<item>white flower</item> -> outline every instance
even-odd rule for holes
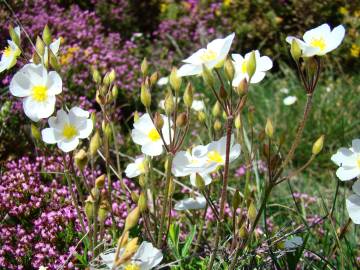
[[[89,112],[85,111],[78,107],[73,107],[68,114],[63,110],[58,110],[56,117],[50,117],[48,121],[50,128],[42,129],[42,138],[44,142],[49,144],[53,144],[57,143],[57,145],[62,151],[67,152],[71,151],[75,149],[79,143],[79,139],[83,139],[88,137],[91,133],[93,128],[93,123],[91,119],[89,119]]]
[[[11,94],[17,97],[23,97],[23,108],[26,115],[35,122],[42,118],[46,118],[53,114],[56,100],[55,95],[62,93],[62,81],[58,73],[54,71],[47,72],[46,68],[40,64],[41,65],[27,64],[19,70],[14,76],[11,81],[9,89]]]
[[[284,94],[288,94],[289,93],[289,89],[287,88],[282,88],[281,87],[280,92]]]
[[[0,66],[0,73],[11,68],[15,65],[17,61],[17,57],[20,56],[21,52],[20,48],[11,40],[7,40],[8,46],[5,48],[1,57]],[[15,26],[14,30],[20,40],[20,28]]]
[[[302,55],[305,57],[310,57],[316,55],[321,56],[337,48],[341,43],[344,37],[345,33],[345,28],[341,25],[337,26],[331,31],[329,24],[322,24],[322,25],[310,30],[305,32],[303,36],[303,41],[297,38],[289,35],[286,39],[287,42],[291,44],[294,39],[296,40],[300,47],[302,51]]]
[[[132,269],[145,270],[149,270],[157,266],[162,261],[163,257],[162,251],[156,248],[149,242],[143,241],[135,253],[131,258],[129,263],[125,265],[121,265],[119,269],[125,269],[123,270]],[[103,252],[100,256],[104,264],[106,264],[109,269],[112,269],[115,257],[115,250],[113,249],[108,252]],[[120,257],[124,250],[123,248],[120,252]]]
[[[285,242],[284,245],[285,249],[295,249],[302,246],[303,245],[303,241],[301,237],[297,236],[293,236],[295,237],[288,238]]]
[[[200,111],[204,110],[205,106],[204,102],[201,100],[193,100],[191,108],[196,111]]]
[[[225,164],[226,152],[226,138],[225,136],[220,139],[220,140],[212,142],[206,146],[207,148],[207,152],[206,157],[207,163],[206,167],[207,167],[205,171],[207,172],[211,172],[215,170],[218,166],[221,166]],[[231,137],[229,161],[230,162],[234,161],[235,159],[239,157],[241,150],[240,145],[234,143],[234,136],[232,135]]]
[[[167,84],[168,84],[169,78],[167,77],[163,77],[159,79],[157,83],[158,86],[163,86]]]
[[[211,42],[207,45],[206,49],[204,48],[200,49],[183,61],[185,63],[178,71],[177,75],[181,77],[185,76],[198,75],[202,73],[202,65],[204,65],[209,69],[213,69],[214,67],[218,67],[222,65],[227,56],[231,46],[233,40],[235,35],[233,32],[232,34],[223,39],[216,39]]]
[[[178,211],[188,210],[192,210],[205,208],[206,204],[206,200],[203,196],[199,196],[194,199],[192,198],[188,198],[180,201],[175,204],[174,209]]]
[[[237,87],[243,79],[249,80],[249,76],[247,70],[247,63],[251,55],[251,52],[249,52],[244,57],[239,54],[232,54],[233,63],[235,68],[235,75],[232,83],[233,87]],[[256,65],[256,69],[255,72],[252,77],[250,83],[257,83],[261,81],[265,76],[266,75],[266,71],[270,70],[273,66],[272,61],[268,56],[260,56],[260,53],[257,49],[255,52]]]
[[[179,151],[175,156],[173,160],[172,167],[172,173],[177,177],[181,177],[190,175],[190,181],[193,186],[196,186],[196,173],[199,173],[203,179],[206,186],[211,183],[212,179],[208,172],[204,173],[204,169],[207,164],[206,156],[207,150],[206,146],[199,145],[195,147],[191,150],[185,151]]]
[[[146,113],[139,118],[134,124],[134,127],[131,134],[133,141],[137,144],[142,145],[141,150],[143,154],[151,156],[157,156],[162,154],[163,150],[163,142],[160,135],[156,129],[148,113]],[[166,144],[169,144],[170,140],[169,139],[169,130],[168,119],[166,116],[162,115],[164,121],[164,125],[162,129],[162,133]],[[170,124],[172,127],[172,123],[170,120]],[[173,133],[172,128],[170,133]]]
[[[297,101],[297,97],[295,96],[288,96],[284,98],[283,101],[284,105],[288,106],[292,105]]]
[[[346,206],[350,217],[355,224],[360,224],[360,181],[356,181],[352,188],[355,194],[352,195],[346,199]]]
[[[337,169],[336,174],[340,180],[345,181],[353,179],[360,175],[360,139],[354,139],[352,142],[352,148],[348,149],[349,148],[340,148],[337,153],[332,156],[331,159],[336,165],[341,166]]]
[[[137,177],[138,176],[145,173],[144,160],[144,156],[137,158],[134,162],[127,165],[125,172],[126,176],[129,178]]]

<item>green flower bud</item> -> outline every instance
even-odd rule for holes
[[[193,101],[193,91],[191,83],[188,83],[186,88],[184,94],[183,98],[185,106],[189,108],[191,108]]]
[[[246,239],[246,238],[248,234],[247,227],[246,229],[245,223],[239,230],[239,235],[240,239]]]
[[[88,197],[85,202],[84,211],[85,209],[85,214],[89,223],[91,223],[93,219],[94,215],[93,217],[94,209],[94,203],[91,197],[92,196],[88,196]]]
[[[53,54],[52,50],[49,50],[49,60],[50,66],[54,69],[58,71],[60,70],[60,66],[58,62],[58,60],[54,53]]]
[[[211,87],[214,87],[215,85],[215,80],[211,70],[209,70],[204,64],[202,67],[202,76],[205,83],[206,84]]]
[[[256,70],[256,60],[255,51],[252,51],[248,60],[247,59],[246,68],[249,78],[251,78],[254,74]]]
[[[45,45],[44,43],[39,36],[37,36],[36,43],[35,48],[36,46],[36,51],[39,55],[43,56],[45,51]]]
[[[45,25],[44,30],[43,28],[42,39],[47,46],[49,46],[51,44],[52,40],[52,35],[49,27],[47,26],[49,25]]]
[[[143,105],[147,108],[149,108],[151,104],[151,94],[147,83],[143,83],[141,87],[141,93],[140,98]]]
[[[205,187],[205,183],[203,178],[200,174],[196,173],[196,177],[195,182],[196,187],[200,190],[203,190]]]
[[[212,113],[214,117],[216,117],[220,116],[221,112],[221,106],[219,102],[217,101],[214,105],[212,109]]]
[[[164,122],[163,118],[158,111],[157,113],[156,111],[154,118],[154,124],[157,129],[160,130],[163,128]]]
[[[139,115],[138,111],[135,111],[134,114],[134,123],[136,123],[139,119]]]
[[[248,83],[245,77],[244,79],[240,81],[239,85],[235,88],[236,93],[240,96],[242,96],[246,94],[248,90]]]
[[[9,30],[9,34],[11,38],[12,42],[13,41],[19,48],[20,46],[21,41],[19,36],[18,35],[15,31],[13,27],[10,24]]]
[[[95,67],[92,71],[92,77],[93,81],[97,84],[100,84],[102,80],[101,77],[100,73],[99,72]]]
[[[81,171],[82,171],[87,164],[88,160],[87,154],[85,150],[81,149],[75,154],[74,158],[76,167]]]
[[[35,52],[34,53],[32,57],[33,61],[33,63],[37,65],[41,63],[41,59],[39,55]]]
[[[257,210],[253,202],[251,202],[248,208],[247,216],[251,223],[253,223],[255,221],[257,214]]]
[[[201,111],[197,113],[197,117],[200,123],[201,123],[205,122],[206,118],[206,116],[205,112]]]
[[[216,119],[213,126],[215,131],[220,131],[222,127],[222,126],[221,122],[217,119]]]
[[[99,208],[98,215],[98,217],[100,224],[103,224],[105,221],[108,215],[110,206],[109,205],[107,202],[102,202]]]
[[[99,189],[103,188],[105,183],[105,174],[102,174],[102,175],[96,178],[95,182],[95,186]]]
[[[146,58],[144,58],[141,64],[141,73],[144,75],[142,76],[146,76],[148,72],[148,63]]]
[[[36,140],[40,140],[41,138],[41,134],[39,130],[36,126],[37,125],[31,124],[31,133],[32,137]]]
[[[111,91],[112,97],[115,101],[118,95],[118,88],[116,84],[114,84]]]
[[[89,149],[89,153],[91,157],[93,157],[97,154],[97,150],[100,148],[101,144],[101,139],[100,135],[98,131],[96,131],[94,135],[92,137],[90,141]]]
[[[92,112],[90,118],[92,120],[93,126],[94,128],[96,125],[96,113],[94,112]]]
[[[139,176],[139,183],[140,187],[145,188],[146,184],[146,179],[144,175],[143,174]]]
[[[140,193],[139,199],[137,203],[140,211],[142,213],[146,211],[147,209],[147,202],[145,194],[142,191],[141,194]]]
[[[322,151],[324,143],[324,135],[321,135],[315,142],[313,145],[312,149],[312,153],[313,155],[317,155]]]
[[[138,222],[140,215],[140,211],[139,207],[137,207],[131,211],[128,215],[125,221],[125,224],[124,231],[127,231],[136,226]]]
[[[240,191],[236,190],[233,197],[232,202],[232,206],[234,210],[238,209],[240,205],[241,201],[241,197],[239,192]]]
[[[131,198],[134,203],[137,203],[139,199],[139,196],[136,192],[132,191],[131,194]]]
[[[265,126],[265,134],[270,138],[272,138],[274,133],[274,130],[272,122],[270,118],[268,118]]]
[[[226,77],[229,82],[232,82],[235,74],[235,70],[232,60],[228,58],[225,62],[224,69]]]
[[[168,91],[167,95],[166,95],[164,103],[165,111],[167,115],[171,115],[174,112],[175,108],[174,100],[173,95],[171,91]]]
[[[302,54],[301,48],[300,47],[297,41],[295,40],[297,39],[293,39],[291,44],[291,48],[290,51],[292,57],[297,64]]]
[[[174,90],[175,92],[179,92],[179,91],[181,87],[182,82],[182,78],[177,75],[177,68],[175,67],[173,67],[169,77],[169,81],[171,86]]]
[[[158,72],[154,72],[150,77],[150,85],[153,86],[157,83],[159,76]]]
[[[240,130],[242,125],[241,121],[241,117],[240,114],[236,114],[238,115],[235,117],[234,125],[235,123],[235,128],[239,130]]]

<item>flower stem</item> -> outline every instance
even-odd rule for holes
[[[220,211],[219,215],[220,221],[217,222],[217,228],[215,238],[215,244],[213,252],[211,255],[209,264],[208,265],[208,269],[211,270],[213,267],[214,262],[216,255],[219,243],[221,230],[221,223],[223,222],[225,209],[225,205],[227,198],[228,173],[229,171],[229,161],[231,142],[231,138],[233,121],[233,117],[234,116],[230,115],[227,117],[226,128],[226,152],[224,170],[223,184],[221,192],[220,207]]]
[[[167,212],[168,199],[169,195],[169,189],[171,178],[171,170],[173,157],[172,153],[168,153],[167,156],[167,160],[166,177],[165,192],[164,197],[164,201],[162,210],[161,214],[160,225],[157,238],[157,247],[160,248],[162,240],[163,229]]]

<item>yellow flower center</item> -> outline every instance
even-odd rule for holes
[[[5,56],[8,57],[12,54],[13,51],[10,46],[9,46],[5,48],[3,53],[4,53]]]
[[[210,49],[208,49],[200,56],[202,57],[200,57],[202,61],[207,62],[215,60],[217,56],[217,53],[214,51]]]
[[[247,62],[248,61],[244,60],[241,67],[242,73],[247,73]]]
[[[42,102],[46,100],[47,98],[47,90],[48,90],[46,86],[41,85],[37,85],[32,88],[32,96],[35,101]]]
[[[224,161],[222,157],[218,151],[212,150],[214,151],[210,151],[207,155],[209,159],[209,161],[215,162],[218,163],[223,163],[223,161]]]
[[[137,165],[138,170],[140,170],[142,172],[146,171],[145,170],[144,162],[142,162]]]
[[[140,269],[139,265],[132,263],[130,264],[129,264],[125,266],[125,270],[140,270]]]
[[[63,135],[67,140],[72,139],[76,134],[77,136],[77,129],[71,124],[65,124],[63,130]]]
[[[325,41],[323,37],[319,38],[313,38],[310,44],[312,45],[310,46],[316,47],[320,49],[322,52],[325,49],[326,45]]]
[[[152,141],[156,141],[160,139],[160,135],[156,129],[154,128],[152,128],[148,134],[148,138]]]

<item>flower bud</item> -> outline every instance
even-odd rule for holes
[[[239,130],[240,130],[242,125],[241,121],[241,117],[240,114],[236,114],[238,115],[235,117],[234,125],[235,123],[235,128]]]
[[[136,123],[139,119],[140,118],[139,115],[138,111],[135,111],[134,114],[133,118],[134,116],[134,123]]]
[[[175,109],[175,107],[173,95],[171,91],[168,91],[168,92],[165,98],[164,105],[165,111],[167,115],[171,115]]]
[[[173,178],[174,177],[170,177],[169,185],[168,196],[169,197],[171,197],[175,190],[175,184]]]
[[[141,193],[138,200],[137,204],[141,213],[145,212],[147,209],[147,202],[145,194],[142,191]]]
[[[115,101],[118,95],[118,88],[116,84],[114,84],[111,91],[112,97]]]
[[[251,223],[253,223],[254,222],[257,215],[257,210],[253,202],[251,202],[248,208],[247,215],[247,216]]]
[[[199,190],[203,190],[205,187],[205,183],[203,177],[198,173],[196,173],[195,184],[196,186]]]
[[[74,158],[76,167],[81,171],[82,171],[87,164],[88,160],[87,154],[85,150],[81,149],[75,154]]]
[[[107,72],[104,77],[103,80],[104,87],[105,85],[106,87],[110,85],[112,83],[111,78],[111,72]]]
[[[185,112],[183,112],[177,116],[176,123],[177,127],[182,128],[184,128],[186,126],[187,122],[187,116]]]
[[[136,192],[132,191],[131,194],[131,198],[134,203],[137,203],[139,199],[139,196]]]
[[[250,79],[253,76],[256,70],[256,60],[255,51],[252,51],[248,60],[247,59],[246,67],[247,73]]]
[[[98,217],[100,224],[103,224],[105,221],[108,215],[110,206],[109,206],[108,202],[102,202],[100,206],[98,212]]]
[[[143,105],[147,108],[149,108],[151,104],[151,94],[147,83],[146,82],[142,84],[141,89],[141,93],[140,98]]]
[[[204,81],[208,86],[213,87],[215,86],[215,80],[211,70],[209,70],[204,64],[202,67],[202,76]]]
[[[232,206],[234,210],[238,209],[240,205],[241,201],[241,197],[239,192],[240,191],[236,190],[233,197],[232,202]]]
[[[248,89],[248,83],[245,77],[244,79],[240,81],[239,85],[237,86],[235,90],[238,95],[241,96],[245,95],[247,93]]]
[[[219,93],[219,97],[223,100],[226,100],[228,95],[227,94],[227,93],[224,87],[222,86],[221,85]]]
[[[300,47],[298,43],[295,38],[292,40],[290,52],[292,57],[297,64],[301,56],[302,52]]]
[[[247,227],[246,229],[245,223],[239,230],[239,235],[240,239],[246,239],[246,238],[248,234]]]
[[[222,126],[221,122],[217,119],[216,119],[213,126],[215,131],[220,131],[222,127]]]
[[[99,189],[103,188],[105,183],[105,174],[102,174],[102,175],[96,178],[95,182],[95,186]]]
[[[146,76],[148,72],[148,63],[146,58],[144,58],[141,64],[141,73],[144,75],[142,76]]]
[[[109,123],[105,123],[103,120],[102,128],[103,132],[106,137],[106,138],[110,138],[112,134],[112,132],[111,127]]]
[[[36,43],[35,48],[36,46],[36,52],[41,56],[43,56],[45,51],[45,45],[44,43],[39,36],[37,36]]]
[[[188,83],[184,93],[183,100],[184,98],[184,103],[186,107],[191,108],[193,101],[193,91],[191,83]]]
[[[93,127],[97,126],[96,125],[96,113],[94,112],[92,112],[90,116],[91,121],[92,119]]]
[[[20,41],[20,36],[15,32],[14,28],[10,25],[9,30],[9,34],[11,38],[12,41],[19,47],[20,47],[21,39]]]
[[[312,153],[313,155],[317,155],[322,151],[324,142],[324,135],[321,135],[315,142],[313,145],[312,149]]]
[[[41,63],[41,59],[39,55],[35,52],[34,53],[32,57],[33,61],[33,63],[37,65]]]
[[[265,126],[265,134],[270,138],[274,137],[273,136],[274,130],[272,122],[270,118],[268,118]]]
[[[221,106],[219,102],[217,101],[214,105],[212,109],[212,114],[215,118],[216,117],[220,116],[221,112]]]
[[[228,58],[225,62],[224,68],[226,77],[229,82],[232,82],[234,77],[235,71],[235,70],[232,60]]]
[[[201,111],[197,113],[197,117],[200,123],[201,123],[205,122],[206,118],[206,114],[202,111]]]
[[[91,222],[93,218],[94,208],[94,203],[91,197],[92,196],[88,196],[88,197],[85,202],[84,211],[85,209],[85,214],[89,223]]]
[[[139,207],[136,207],[129,213],[125,221],[125,224],[124,231],[127,231],[136,226],[138,222],[140,216],[140,212]]]
[[[182,82],[182,78],[177,75],[177,68],[175,67],[173,67],[171,72],[169,78],[170,85],[175,92],[179,92],[179,91],[181,87]]]
[[[154,72],[150,77],[150,85],[153,86],[157,83],[159,76],[158,72]]]
[[[309,57],[311,58],[307,58],[305,63],[307,66],[310,78],[314,76],[316,72],[318,67],[317,68],[317,63],[314,57]]]
[[[114,82],[116,78],[116,73],[114,69],[112,69],[109,74],[109,76],[108,74],[109,78],[110,84]]]
[[[100,84],[102,79],[101,80],[101,76],[99,72],[95,67],[92,71],[92,77],[93,81],[97,84]]]
[[[115,262],[116,269],[117,269],[119,265],[123,264],[130,260],[131,258],[136,252],[139,246],[138,245],[138,238],[136,237],[128,242],[124,249],[124,250],[121,254],[120,258]]]
[[[122,232],[124,233],[120,236],[122,237],[119,237],[118,244],[119,248],[121,248],[125,247],[126,243],[127,244],[129,237],[129,233],[127,230],[126,232]]]
[[[140,187],[144,188],[146,185],[146,179],[144,175],[143,174],[139,176],[139,183]]]
[[[49,62],[51,67],[56,70],[58,71],[60,70],[60,66],[58,62],[58,60],[54,53],[53,54],[52,50],[49,50],[49,55],[48,53],[49,58]]]
[[[163,118],[159,112],[156,112],[154,118],[154,124],[157,129],[160,130],[162,129],[164,125],[164,121]]]
[[[44,30],[43,28],[42,38],[45,44],[48,46],[50,45],[52,41],[52,37],[50,29],[47,24],[46,26],[45,24]]]
[[[97,153],[97,151],[101,145],[101,140],[100,135],[98,131],[96,131],[94,135],[92,137],[90,141],[89,150],[90,156],[94,157]]]
[[[40,140],[41,138],[41,134],[39,130],[36,126],[37,125],[31,124],[31,133],[32,137],[36,140]]]

